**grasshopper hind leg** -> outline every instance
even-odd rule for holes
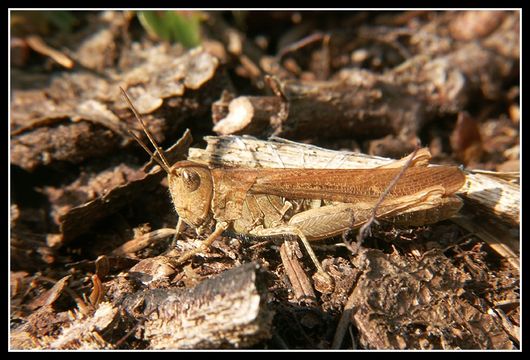
[[[356,223],[356,216],[357,210],[354,204],[334,204],[310,209],[296,214],[289,220],[288,224],[271,228],[259,229],[255,229],[251,233],[258,236],[281,236],[290,235],[298,237],[301,241],[314,264],[317,269],[314,279],[319,291],[322,292],[330,292],[333,288],[333,280],[325,271],[318,260],[310,245],[310,241],[327,238],[338,235],[355,227]]]
[[[318,286],[320,292],[328,292],[334,288],[334,282],[330,275],[325,271],[316,256],[304,232],[298,227],[290,225],[286,225],[273,228],[261,229],[254,231],[252,235],[259,237],[266,237],[289,236],[287,235],[298,237],[304,246],[310,258],[314,264],[317,270],[314,279]]]

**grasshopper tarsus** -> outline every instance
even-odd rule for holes
[[[323,271],[318,271],[312,276],[313,280],[315,289],[322,293],[327,294],[331,293],[333,292],[335,287],[335,283],[332,277],[326,272],[322,270]]]

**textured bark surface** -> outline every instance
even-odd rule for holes
[[[142,319],[144,328],[143,339],[149,342],[151,349],[238,348],[251,346],[271,336],[271,325],[273,313],[266,303],[267,291],[263,278],[255,264],[251,263],[225,272],[218,276],[204,281],[191,290],[169,289],[157,289],[129,295],[125,299],[123,305],[126,312],[138,319]]]
[[[450,24],[451,33],[444,33],[435,28],[433,23],[427,24],[415,34],[409,33],[410,41],[402,50],[402,54],[408,52],[406,61],[396,67],[379,73],[360,70],[344,70],[337,72],[333,78],[325,81],[291,80],[279,73],[281,94],[276,100],[268,97],[240,97],[231,101],[227,116],[219,121],[213,130],[222,135],[232,134],[271,135],[295,139],[305,139],[317,136],[335,138],[346,136],[376,138],[391,135],[398,136],[403,140],[410,139],[428,123],[442,114],[457,113],[465,109],[473,95],[478,91],[490,99],[501,98],[502,84],[499,79],[508,77],[516,70],[518,55],[517,45],[518,37],[513,35],[513,30],[518,28],[518,20],[505,13],[498,12],[490,14],[467,14],[468,18],[480,24],[480,15],[487,18],[487,31],[478,30],[463,36],[455,30],[464,19],[460,18],[452,20]],[[401,35],[388,28],[361,27],[357,42],[370,35],[370,30],[379,32],[390,41]],[[428,44],[435,38],[443,46],[435,47]],[[334,47],[328,38],[327,49]],[[441,17],[438,21],[442,23],[448,20]],[[471,39],[479,40],[471,43]]]

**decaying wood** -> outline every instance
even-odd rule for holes
[[[407,140],[416,135],[426,123],[437,116],[462,111],[474,93],[479,89],[487,98],[494,99],[502,96],[501,78],[508,78],[518,62],[518,42],[517,31],[519,19],[517,14],[496,14],[495,21],[479,42],[460,41],[440,31],[430,23],[413,32],[409,30],[398,31],[383,27],[361,27],[356,34],[360,47],[363,40],[384,38],[389,42],[398,43],[397,37],[405,35],[410,36],[409,48],[400,52],[409,54],[400,65],[390,69],[381,74],[365,70],[343,70],[327,81],[310,81],[287,79],[281,79],[283,98],[275,101],[266,97],[240,97],[231,101],[229,114],[218,122],[214,129],[219,135],[238,134],[279,136],[294,139],[353,136],[374,138],[392,134]],[[272,104],[263,112],[256,104],[267,102]],[[449,15],[438,20],[441,24],[452,19]],[[440,47],[431,47],[433,43],[445,43]]]
[[[64,328],[61,334],[55,339],[47,339],[48,345],[43,348],[56,349],[82,349],[86,350],[91,349],[112,349],[113,345],[108,341],[104,339],[105,332],[112,328],[113,324],[119,321],[119,309],[109,303],[102,303],[94,313],[89,316],[84,317],[80,317],[78,321],[73,322],[70,326]]]
[[[494,174],[475,173],[471,170],[466,173],[467,181],[463,189],[461,189],[462,194],[468,201],[487,213],[511,224],[516,225],[520,224],[520,204],[521,198],[520,185],[516,183],[506,181]]]
[[[57,260],[55,250],[90,230],[98,221],[115,213],[144,191],[154,187],[159,184],[164,175],[159,168],[151,169],[152,165],[148,163],[143,170],[136,165],[129,165],[123,164],[130,160],[124,154],[123,158],[118,156],[110,159],[102,165],[86,166],[79,177],[69,184],[65,184],[66,180],[59,186],[44,186],[42,192],[47,196],[50,203],[47,217],[42,213],[44,209],[34,211],[25,209],[21,211],[17,206],[13,206],[12,229],[11,249],[12,253],[12,263],[15,268],[28,268],[28,263],[38,268]],[[186,131],[182,137],[165,153],[170,161],[176,161],[182,159],[186,150],[190,146],[192,139],[190,132]],[[35,226],[34,221],[39,218],[43,219],[42,226]],[[40,254],[41,259],[34,257],[35,250]],[[44,224],[53,226],[51,231]],[[91,144],[97,147],[98,142]]]
[[[520,334],[521,336],[520,326],[518,326],[512,323],[506,315],[502,309],[498,308],[494,309],[491,309],[487,312],[493,316],[497,315],[500,319],[503,327],[510,336],[518,342],[520,342]]]
[[[212,119],[214,124],[227,115],[229,110],[229,103],[233,100],[235,96],[232,92],[227,90],[223,90],[219,99],[212,103]]]
[[[356,265],[365,270],[359,279],[352,295],[355,300],[351,305],[351,320],[360,331],[360,342],[363,348],[386,349],[515,349],[513,344],[498,317],[490,315],[487,308],[476,307],[472,296],[468,298],[461,296],[469,276],[452,265],[449,259],[437,252],[430,252],[419,259],[407,258],[397,254],[384,254],[379,250],[367,250],[363,255],[355,260]]]
[[[137,66],[118,74],[110,74],[106,77],[82,72],[61,74],[52,79],[46,88],[26,90],[14,88],[11,105],[11,163],[29,171],[61,161],[77,164],[90,158],[101,157],[127,145],[131,141],[127,128],[137,129],[137,125],[120,95],[119,86],[127,88],[136,105],[159,142],[171,137],[178,125],[190,117],[205,116],[213,101],[219,96],[224,83],[222,72],[217,71],[218,60],[200,48],[184,53],[174,47],[161,46],[149,48],[146,53],[136,54],[142,60]]]
[[[62,161],[74,163],[78,163],[88,158],[97,157],[105,155],[119,147],[120,139],[112,132],[105,128],[82,120],[81,122],[67,125],[61,124],[53,128],[53,132],[48,128],[39,128],[27,133],[22,134],[12,140],[11,147],[11,162],[24,168],[24,169],[31,170],[43,165],[48,165],[56,161]]]
[[[519,229],[511,229],[504,224],[497,221],[483,222],[485,221],[477,221],[469,214],[462,215],[464,216],[454,218],[452,221],[477,236],[485,242],[495,251],[500,255],[517,270],[520,270],[520,244]]]
[[[419,129],[425,118],[424,111],[419,104],[418,99],[407,94],[399,88],[389,83],[384,83],[372,77],[356,83],[349,83],[342,81],[303,82],[296,80],[287,80],[282,83],[282,91],[285,96],[285,101],[280,98],[268,97],[238,97],[229,104],[229,114],[215,125],[214,131],[222,135],[233,134],[264,134],[296,139],[310,138],[315,136],[331,138],[347,135],[381,137],[388,134],[398,134],[405,130],[410,133],[414,133]],[[261,107],[266,103],[267,107]]]
[[[152,232],[142,235],[127,242],[123,244],[111,252],[115,255],[119,255],[134,254],[134,252],[138,251],[162,239],[172,235],[175,235],[176,233],[175,229],[169,229],[166,228],[162,229],[158,229]]]
[[[205,22],[205,26],[212,37],[222,42],[228,53],[238,59],[239,67],[236,71],[243,77],[250,78],[258,88],[262,88],[264,84],[262,77],[262,70],[259,66],[260,59],[264,56],[263,51],[256,46],[251,40],[235,27],[229,25],[218,12],[209,13]]]
[[[269,125],[272,123],[280,124],[282,120],[282,101],[279,97],[271,96],[243,96],[231,101],[228,106],[228,114],[223,119],[219,119],[217,123],[213,128],[214,131],[221,134],[235,134],[239,133],[254,134],[259,134],[268,129]]]
[[[144,284],[149,286],[155,284],[162,288],[170,286],[168,282],[169,278],[175,273],[175,268],[171,263],[171,259],[165,256],[158,256],[154,257],[150,257],[142,260],[129,269],[129,274],[131,278]]]
[[[33,300],[28,306],[33,310],[43,306],[48,306],[54,303],[58,298],[64,289],[67,285],[72,275],[67,275],[55,283],[52,288],[46,291]]]
[[[33,208],[21,208],[14,203],[11,207],[11,220],[10,227],[11,231],[10,246],[10,258],[11,270],[22,269],[29,271],[36,271],[52,263],[56,260],[56,254],[55,250],[47,245],[47,240],[50,236],[43,235],[46,233],[45,225],[47,220],[46,209],[41,208],[37,209]]]
[[[124,308],[129,315],[144,321],[142,339],[149,341],[150,348],[157,349],[239,348],[247,347],[271,336],[271,324],[273,313],[266,305],[267,294],[258,269],[253,262],[225,272],[218,276],[204,281],[191,290],[169,289],[156,289],[129,295],[124,302]]]
[[[171,287],[133,292],[131,288],[125,294],[110,293],[106,295],[107,301],[99,303],[94,309],[85,314],[75,311],[66,316],[66,311],[56,314],[48,303],[31,314],[28,322],[11,332],[11,349],[118,349],[126,337],[147,342],[150,349],[199,349],[236,348],[247,347],[270,338],[274,312],[267,303],[268,295],[264,275],[254,262],[227,271],[219,275],[206,280],[193,288],[181,289]],[[48,321],[47,331],[39,331],[39,324]],[[59,282],[55,288],[62,286],[63,282]],[[49,298],[47,290],[45,297]]]
[[[215,133],[226,134],[277,135],[294,139],[340,138],[337,148],[356,135],[370,153],[396,158],[412,150],[414,135],[432,120],[448,119],[477,104],[481,132],[488,121],[499,124],[500,138],[491,129],[475,153],[467,137],[452,139],[453,154],[472,165],[482,153],[486,169],[505,158],[507,171],[519,168],[518,115],[519,11],[432,12],[370,15],[361,12],[323,27],[334,15],[285,14],[292,29],[283,34],[247,35],[223,20],[225,13],[205,14],[204,29],[210,32],[201,49],[185,52],[181,47],[136,40],[134,12],[103,12],[86,16],[88,25],[72,34],[48,35],[44,42],[25,37],[19,56],[12,45],[12,60],[22,68],[12,70],[11,157],[16,196],[11,208],[11,349],[182,349],[270,347],[413,349],[512,349],[520,345],[519,255],[520,195],[519,174],[466,170],[467,184],[458,192],[466,204],[452,221],[412,230],[378,228],[363,250],[353,255],[339,244],[315,243],[318,259],[335,284],[334,291],[316,296],[305,270],[311,266],[294,241],[283,242],[278,255],[274,247],[226,237],[216,240],[210,250],[187,266],[173,266],[171,257],[198,247],[200,239],[187,228],[169,253],[159,240],[176,232],[172,227],[176,218],[164,188],[157,187],[158,194],[135,199],[128,211],[116,211],[136,196],[146,194],[164,175],[152,160],[143,171],[124,153],[131,149],[127,126],[139,130],[119,95],[118,86],[126,87],[158,142],[173,142],[185,120],[193,120],[193,134],[204,135],[211,105]],[[389,163],[390,159],[328,150],[275,138],[265,142],[248,137],[209,137],[207,150],[191,149],[189,160],[213,166],[280,168],[369,168]],[[29,47],[47,57],[46,74],[26,71]],[[497,104],[509,105],[510,118],[483,121],[492,114],[483,100]],[[250,260],[266,264],[263,273],[250,263],[208,280],[203,279]],[[60,181],[39,180],[39,174],[69,170]],[[265,73],[278,77],[273,97],[262,78]],[[427,128],[439,141],[441,124]],[[57,72],[49,58],[72,70]],[[489,246],[503,257],[500,262],[489,253]],[[31,190],[17,180],[31,178]],[[238,96],[264,90],[262,96]],[[458,137],[467,135],[457,124]],[[333,340],[333,333],[341,310],[342,314]],[[180,159],[166,154],[171,164]],[[275,45],[278,56],[268,56]],[[101,253],[121,255],[97,257]],[[102,253],[93,249],[108,246]]]
[[[35,35],[29,36],[25,39],[29,47],[33,49],[33,50],[51,58],[59,64],[67,69],[71,69],[74,65],[74,61],[65,54],[57,50],[52,48],[44,42],[44,40],[40,36]]]
[[[351,318],[353,314],[353,309],[355,302],[355,296],[353,291],[348,298],[347,302],[345,303],[344,308],[338,323],[336,332],[335,333],[331,347],[333,349],[340,349],[345,334],[348,327],[351,323]]]
[[[78,236],[85,233],[98,221],[116,212],[131,200],[142,189],[152,188],[159,183],[162,177],[158,174],[146,174],[140,169],[134,170],[120,166],[113,169],[109,169],[97,174],[92,178],[87,187],[89,191],[81,193],[79,183],[75,183],[70,187],[65,186],[63,189],[47,188],[46,193],[51,199],[53,204],[61,204],[52,208],[52,218],[59,226],[59,232],[52,242],[48,241],[48,245],[57,248],[69,242]],[[107,179],[108,188],[98,187],[107,191],[102,193],[90,192],[90,189],[98,188],[97,182],[103,178]],[[88,195],[75,197],[70,194],[76,194],[76,190],[78,195]]]
[[[280,248],[280,254],[285,270],[285,272],[291,284],[294,295],[294,300],[297,302],[303,302],[310,303],[316,301],[316,297],[310,280],[305,272],[302,268],[298,259],[301,255],[300,249],[297,242],[289,241],[284,241]]]

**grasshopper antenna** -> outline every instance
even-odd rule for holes
[[[127,102],[130,108],[134,114],[151,143],[155,148],[154,154],[143,141],[132,131],[129,128],[128,131],[133,137],[152,158],[169,174],[171,173],[170,167],[169,163],[165,157],[163,151],[159,146],[150,132],[143,121],[142,117],[141,117],[125,90],[121,86],[120,89],[123,96]]]

